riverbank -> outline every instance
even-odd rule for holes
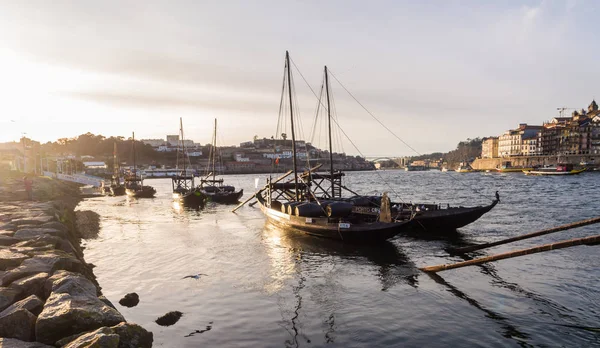
[[[28,201],[21,174],[1,172],[0,179],[0,347],[89,347],[93,346],[128,347],[152,347],[153,334],[135,324],[129,323],[110,301],[103,296],[92,270],[93,266],[85,262],[80,244],[81,239],[97,233],[97,219],[85,212],[76,214],[74,210],[80,200],[78,185],[43,177],[33,177],[33,200]],[[85,230],[85,236],[79,232]]]

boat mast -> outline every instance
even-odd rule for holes
[[[113,155],[113,159],[114,161],[113,166],[114,178],[116,182],[116,185],[120,185],[120,170],[118,161],[117,148],[117,144],[115,140],[114,144]]]
[[[137,174],[136,161],[135,144],[135,136],[133,131],[132,134],[132,141],[133,159],[134,173],[134,177],[137,181]]]
[[[212,163],[213,167],[212,171],[213,173],[213,184],[215,183],[216,169],[215,161],[216,159],[216,136],[217,124],[217,120],[215,117],[215,122],[213,136],[213,149],[212,153],[213,153]]]
[[[334,173],[333,164],[332,145],[331,122],[331,115],[330,98],[329,91],[328,72],[327,65],[324,69],[325,75],[325,81],[327,100],[328,122],[329,144],[330,169],[331,177],[331,197],[333,198],[335,197],[334,178],[333,179]]]
[[[297,175],[296,152],[296,146],[294,126],[293,107],[292,101],[291,78],[291,69],[290,64],[289,53],[290,52],[286,51],[286,64],[287,70],[288,90],[290,106],[291,129],[292,137],[292,152],[293,166],[295,189],[295,197],[297,201],[299,200],[298,183]]]
[[[186,161],[185,157],[186,153],[185,146],[183,128],[182,123],[182,119],[180,116],[180,130],[182,149],[183,169],[183,176],[185,181],[186,173]]]

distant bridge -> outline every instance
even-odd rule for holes
[[[410,157],[404,156],[395,157],[381,156],[367,156],[364,158],[368,161],[372,162],[391,161],[395,162],[399,165],[405,165],[410,161]]]

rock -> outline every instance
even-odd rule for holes
[[[42,255],[37,255],[22,262],[20,266],[10,271],[10,274],[4,276],[4,282],[9,282],[28,276],[39,273],[47,273],[51,274],[58,270],[79,271],[82,269],[82,265],[80,261],[68,254],[58,250],[54,250]]]
[[[4,311],[0,316],[0,337],[13,338],[19,339],[25,341],[35,341],[35,332],[36,316],[24,308],[15,308],[9,311]]]
[[[10,288],[14,288],[21,291],[23,296],[35,295],[46,300],[47,296],[44,290],[45,283],[49,276],[49,273],[38,273],[33,275],[29,276],[13,281],[9,286]],[[33,314],[39,314],[38,312]]]
[[[158,318],[155,322],[159,325],[162,326],[167,326],[174,325],[182,316],[184,314],[178,311],[171,311],[173,312],[169,312],[163,316]]]
[[[111,328],[103,327],[91,332],[87,333],[80,336],[63,347],[64,348],[116,348],[120,347],[119,342],[120,340],[119,335],[115,334]]]
[[[57,293],[68,293],[74,295],[88,294],[93,296],[97,295],[98,291],[95,285],[81,274],[67,271],[59,270],[53,274],[50,278],[47,279],[44,285],[44,293],[47,298],[52,292]]]
[[[25,309],[32,313],[32,314],[36,315],[40,313],[43,307],[44,303],[41,299],[34,295],[32,295],[22,300],[17,302],[16,302],[10,306],[0,313],[0,317],[8,313],[13,310],[20,309]]]
[[[113,303],[109,300],[103,295],[102,295],[98,297],[102,302],[111,307],[115,309],[116,309],[116,308]]]
[[[102,302],[97,296],[94,284],[89,280],[80,275],[67,272],[58,272],[47,280],[46,285],[52,280],[52,292],[47,300],[43,310],[38,317],[36,325],[36,336],[38,341],[49,344],[53,344],[61,338],[86,331],[97,329],[104,326],[112,326],[124,321],[123,317],[118,311]]]
[[[11,305],[18,299],[21,294],[22,293],[18,290],[11,288],[4,287],[0,287],[0,311],[2,311],[7,308]]]
[[[119,304],[126,307],[132,307],[136,306],[139,302],[139,297],[137,293],[127,293],[120,301],[119,299]]]
[[[6,230],[0,229],[0,235],[12,237],[14,235],[15,231],[13,230]]]
[[[17,227],[15,224],[11,223],[3,223],[5,224],[0,224],[0,231],[14,231],[18,228]]]
[[[67,239],[61,239],[58,244],[56,248],[72,255],[77,257],[78,256],[82,256],[77,251],[71,242]]]
[[[118,347],[121,348],[148,348],[152,347],[153,339],[153,334],[140,326],[136,324],[123,322],[112,327],[115,333],[119,335],[120,339]]]
[[[68,229],[67,226],[62,223],[58,221],[53,221],[39,225],[40,228],[50,228],[62,231],[66,233],[68,233]]]
[[[26,229],[20,229],[16,231],[13,237],[23,240],[30,239],[41,236],[45,235],[49,235],[61,238],[67,238],[66,232],[59,230],[51,228],[30,228]]]
[[[0,348],[54,348],[53,346],[49,346],[38,342],[25,342],[17,339],[9,338],[0,338]]]
[[[21,240],[7,235],[4,235],[0,234],[0,245],[5,246],[7,246],[15,244],[19,242]]]
[[[58,237],[47,234],[43,234],[23,241],[21,240],[13,246],[14,248],[25,247],[37,247],[49,245],[56,247],[62,239]]]
[[[5,249],[0,249],[0,270],[6,270],[10,268],[17,267],[22,264],[22,262],[30,257],[21,253],[15,252]]]
[[[46,215],[42,215],[40,216],[30,217],[26,217],[12,220],[11,223],[18,226],[21,225],[27,224],[38,225],[50,222],[55,221],[55,217]]]
[[[99,232],[100,226],[100,217],[98,213],[91,211],[75,211],[76,219],[76,230],[80,237],[84,239],[92,239],[97,237]]]

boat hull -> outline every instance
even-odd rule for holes
[[[239,201],[243,195],[243,189],[237,192],[208,192],[204,190],[200,189],[201,193],[206,196],[207,200],[217,203],[224,204],[234,204],[239,203]]]
[[[413,219],[415,224],[412,224],[413,230],[417,230],[429,232],[435,232],[452,231],[472,223],[488,212],[496,205],[498,201],[494,201],[493,203],[487,206],[469,207],[460,207],[420,212]]]
[[[265,206],[263,200],[259,200],[259,204],[262,211],[271,223],[286,228],[294,229],[313,236],[337,240],[344,242],[355,243],[367,243],[382,242],[394,237],[403,231],[407,231],[413,221],[408,221],[387,223],[379,222],[355,224],[340,222],[324,217],[303,217],[287,214],[277,210]]]
[[[126,189],[126,194],[131,197],[138,198],[154,198],[156,191],[153,187],[147,186],[142,186],[144,187],[140,190],[130,189]]]
[[[581,173],[585,171],[585,169],[579,169],[581,170],[561,171],[533,171],[535,170],[528,171],[524,171],[522,172],[526,175],[537,176],[548,175],[546,176],[555,175],[553,176],[560,175],[576,175]]]
[[[126,194],[126,190],[124,186],[111,186],[110,189],[110,195],[113,196],[121,196]]]

